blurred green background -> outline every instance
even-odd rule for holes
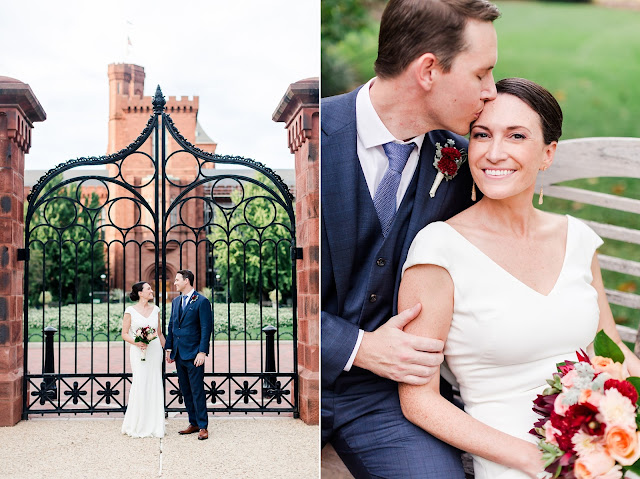
[[[564,112],[563,139],[600,136],[640,137],[640,0],[617,1],[612,0],[606,5],[583,2],[532,2],[524,1],[496,2],[503,15],[494,23],[498,34],[498,62],[493,75],[496,80],[507,77],[525,77],[543,85],[556,96]],[[322,45],[321,95],[325,97],[349,91],[373,77],[373,64],[376,57],[379,22],[386,0],[322,0]],[[546,198],[542,209],[573,215],[580,218],[640,229],[639,215],[613,211],[569,201]],[[640,199],[640,179],[607,178],[579,180],[568,184],[601,192]],[[640,291],[640,280],[636,277],[604,271],[605,287],[633,293]],[[606,239],[600,253],[640,261],[640,247]],[[640,321],[640,310],[612,306],[617,323],[637,328]]]

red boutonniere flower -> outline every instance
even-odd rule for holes
[[[194,303],[197,299],[197,294],[194,293],[191,298],[190,301],[190,303]]]
[[[430,197],[434,197],[441,182],[444,178],[448,181],[454,178],[457,174],[461,165],[467,160],[467,154],[465,150],[456,148],[454,140],[448,139],[444,148],[440,143],[435,143],[436,151],[433,163],[438,172],[430,191]]]

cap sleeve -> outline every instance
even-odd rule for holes
[[[424,264],[431,264],[439,266],[449,270],[451,265],[450,258],[450,243],[446,239],[450,232],[450,226],[443,222],[435,222],[428,225],[419,232],[414,239],[411,245],[405,262],[402,269],[402,276],[406,270],[412,266]]]
[[[569,220],[573,222],[578,233],[579,241],[583,248],[587,256],[591,259],[598,248],[600,248],[604,243],[600,236],[590,227],[582,221],[571,216],[568,216]]]

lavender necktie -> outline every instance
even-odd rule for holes
[[[410,155],[416,145],[415,143],[401,144],[390,142],[383,145],[383,148],[389,160],[389,167],[382,179],[375,193],[373,201],[382,229],[383,236],[386,237],[390,229],[397,210],[396,197],[403,170]]]

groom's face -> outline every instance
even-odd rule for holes
[[[474,20],[468,20],[465,29],[466,48],[455,57],[450,70],[446,73],[439,71],[438,80],[433,89],[435,104],[430,114],[436,118],[436,123],[443,128],[465,136],[469,131],[470,124],[478,118],[484,107],[485,101],[496,99],[496,90],[492,71],[497,59],[497,36],[492,23]]]
[[[175,289],[179,292],[183,292],[187,291],[187,288],[190,284],[188,279],[183,277],[182,275],[178,273],[175,278],[174,283]]]

